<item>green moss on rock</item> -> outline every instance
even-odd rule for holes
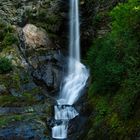
[[[14,33],[7,33],[4,38],[2,44],[2,45],[6,47],[7,46],[11,46],[12,44],[16,44],[18,42],[17,38]]]
[[[11,59],[10,61],[8,58],[4,57],[0,57],[0,74],[7,73],[11,71],[13,66],[12,65]]]

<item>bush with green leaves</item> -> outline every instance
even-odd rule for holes
[[[11,60],[7,59],[9,58],[4,57],[0,57],[0,74],[2,74],[10,72],[12,69],[12,64]]]
[[[130,82],[130,77],[133,82],[139,82],[132,78],[135,77],[140,76],[139,72],[139,68],[140,56],[139,57],[140,51],[139,43],[140,33],[140,32],[137,31],[140,29],[140,7],[138,3],[138,0],[130,0],[129,2],[124,4],[120,4],[113,9],[110,14],[112,18],[111,28],[111,32],[109,33],[104,37],[95,41],[94,40],[94,44],[88,53],[88,57],[87,61],[90,67],[91,67],[91,71],[93,80],[91,91],[93,93],[109,93],[109,92],[114,94],[122,85],[126,80]],[[138,79],[140,78],[135,78]]]
[[[105,93],[114,92],[121,86],[121,82],[124,76],[125,69],[121,59],[118,53],[119,52],[119,48],[115,47],[115,43],[113,40],[112,41],[108,35],[107,37],[101,40],[97,41],[93,48],[89,51],[92,51],[90,52],[88,61],[91,66],[92,64],[92,69],[91,69],[93,77],[93,91],[91,92],[98,93]],[[93,55],[94,53],[94,57]]]
[[[17,39],[13,33],[7,33],[4,38],[3,43],[4,46],[9,46],[17,42]]]
[[[16,36],[14,28],[10,25],[9,25],[3,21],[0,20],[0,51],[1,51],[8,46],[11,46],[13,44],[17,44],[18,40],[17,36]]]
[[[5,31],[6,27],[5,23],[4,22],[0,20],[0,42],[2,42],[6,33]]]
[[[92,120],[92,127],[89,127],[89,134],[91,131],[90,139],[95,139],[100,136],[104,138],[105,135],[104,132],[108,135],[109,139],[129,139],[139,132],[139,123],[140,125],[139,117],[140,109],[139,111],[140,87],[140,31],[140,7],[139,0],[129,0],[128,2],[119,4],[112,10],[109,15],[112,19],[111,23],[108,24],[111,25],[110,31],[106,35],[101,38],[96,38],[93,44],[88,53],[87,58],[87,63],[91,70],[91,84],[89,90],[89,95],[88,100],[93,102],[92,110],[94,110],[94,116]],[[101,133],[97,128],[97,126],[102,131]]]

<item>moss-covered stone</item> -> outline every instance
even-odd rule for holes
[[[12,115],[10,116],[0,116],[0,128],[5,127],[8,125],[10,125],[8,124],[16,121],[20,121],[24,119],[24,116],[20,115]]]

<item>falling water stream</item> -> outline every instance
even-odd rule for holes
[[[79,15],[79,1],[77,0],[70,0],[70,31],[69,48],[69,52],[68,69],[68,73],[66,77],[64,78],[62,87],[61,87],[59,99],[58,97],[57,101],[57,105],[54,106],[54,108],[55,120],[61,122],[58,124],[57,122],[55,125],[52,129],[52,137],[56,139],[65,139],[67,138],[68,126],[69,121],[79,115],[79,114],[72,105],[78,100],[81,94],[81,92],[84,88],[86,84],[87,80],[89,76],[89,72],[86,68],[80,61],[80,34]]]

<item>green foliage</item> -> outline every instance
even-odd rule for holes
[[[121,118],[125,120],[127,120],[130,116],[131,118],[132,112],[133,114],[133,110],[134,100],[135,102],[134,98],[135,100],[135,95],[132,93],[126,92],[128,93],[122,93],[124,94],[120,93],[122,94],[117,94],[114,98],[114,110],[115,110],[119,113]]]
[[[0,41],[2,41],[5,35],[5,30],[4,32],[5,26],[5,25],[1,20],[0,23]]]
[[[111,112],[109,105],[109,101],[108,97],[99,97],[94,101],[96,102],[95,106],[96,108],[96,112],[98,115],[99,116],[102,118],[104,118],[108,113],[109,115],[110,110]]]
[[[139,34],[138,30],[140,27],[139,21],[140,17],[140,9],[137,0],[132,1],[134,2],[130,1],[125,4],[120,4],[112,10],[110,15],[111,15],[113,20],[112,23],[112,28],[111,32],[106,35],[106,37],[99,39],[97,39],[94,43],[93,47],[89,50],[87,62],[91,68],[91,72],[93,76],[92,91],[92,93],[114,93],[121,88],[122,84],[127,80],[132,77],[135,77],[139,75],[138,73],[139,69],[139,63],[140,59],[139,54],[140,50],[139,48],[139,44],[140,32]],[[138,82],[138,79],[137,81],[133,78],[133,82]],[[134,72],[136,75],[134,76]]]
[[[108,139],[112,140],[117,139],[123,140],[124,139],[130,139],[130,135],[131,136],[138,131],[140,127],[139,115],[140,111],[137,104],[139,102],[140,84],[140,31],[140,9],[139,0],[129,0],[127,3],[119,4],[110,12],[110,17],[112,18],[111,27],[111,31],[103,37],[95,39],[93,45],[90,49],[87,55],[87,63],[91,69],[91,84],[89,90],[89,100],[93,102],[92,109],[95,113],[92,121],[92,126],[89,130],[89,134],[88,139],[95,139],[98,137],[104,138],[106,130],[107,130]],[[96,20],[99,22],[101,17],[98,15]]]
[[[128,40],[130,43],[129,39],[132,38],[132,43],[133,41],[133,39],[138,39],[140,36],[140,32],[139,34],[138,30],[140,27],[140,23],[139,25],[140,21],[139,22],[140,14],[140,8],[139,1],[137,0],[129,0],[129,2],[125,4],[121,4],[117,6],[111,11],[110,15],[111,15],[113,19],[112,26],[112,34],[116,39],[120,39],[126,42],[123,43],[127,43]]]
[[[15,88],[18,92],[20,90],[21,86],[22,82],[21,84],[21,80],[20,73],[17,71],[13,72],[13,74],[11,76],[11,78],[13,82],[13,84],[11,84],[12,88]]]
[[[123,79],[125,70],[121,57],[119,53],[119,48],[115,47],[115,42],[111,39],[110,38],[109,34],[106,38],[98,40],[91,49],[88,55],[88,62],[90,66],[92,65],[93,83],[93,87],[94,87],[92,92],[97,93],[107,93],[116,91],[121,85],[121,80]]]
[[[23,95],[19,96],[5,95],[0,96],[0,106],[3,106],[6,107],[4,106],[8,107],[6,106],[11,107],[11,106],[18,107],[16,106],[20,107],[18,106],[32,105],[38,103],[38,101],[35,96],[36,95],[40,92],[40,89],[36,88],[32,89],[31,91],[27,91],[21,94]]]
[[[1,116],[0,119],[0,127],[3,127],[7,125],[12,122],[19,121],[23,120],[24,117],[21,115],[13,115],[11,116]]]
[[[8,58],[4,57],[0,57],[0,75],[2,73],[6,73],[11,71],[12,69],[12,63]]]
[[[112,129],[117,129],[115,128],[119,127],[120,123],[118,115],[115,113],[113,114],[112,114],[109,120],[109,125],[110,125]]]
[[[13,44],[17,43],[17,39],[13,33],[7,33],[4,38],[3,43],[4,46],[9,46]]]
[[[15,32],[14,28],[10,25],[9,25],[6,23],[0,20],[0,51],[1,51],[8,46],[11,46],[13,44],[17,44],[18,40],[16,35]]]
[[[30,112],[31,113],[16,114],[12,114],[8,115],[10,114],[5,115],[1,115],[0,118],[0,128],[9,126],[9,125],[14,123],[15,122],[19,121],[19,122],[23,121],[38,120],[40,121],[41,120],[41,116],[38,116],[38,113],[37,115],[31,107],[26,107],[28,108],[23,110],[26,112]]]
[[[20,101],[21,104],[21,101],[19,100],[20,98],[12,96],[6,95],[2,95],[4,96],[0,96],[0,105],[3,106],[12,106],[14,103],[15,107],[19,101]]]

